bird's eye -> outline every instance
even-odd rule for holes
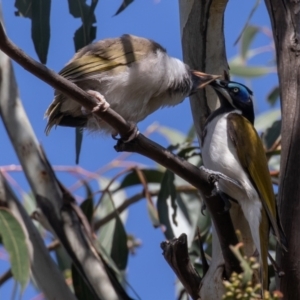
[[[233,92],[236,93],[240,92],[239,91],[239,88],[235,87],[234,89],[233,87]]]

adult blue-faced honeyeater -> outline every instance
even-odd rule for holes
[[[95,96],[99,102],[99,109],[105,111],[109,106],[118,113],[126,120],[137,123],[161,107],[168,106],[173,106],[183,101],[188,96],[218,77],[192,70],[181,61],[168,55],[163,47],[151,40],[126,34],[120,37],[102,40],[82,48],[59,73],[59,74],[73,82],[81,88]],[[55,91],[55,97],[44,115],[49,118],[46,128],[47,135],[52,127],[58,125],[76,127],[84,127],[91,130],[115,134],[109,125],[97,117],[91,112],[86,110],[79,104],[66,96],[59,91]]]
[[[261,269],[260,276],[263,289],[268,289],[268,250],[269,232],[270,226],[280,244],[286,251],[286,242],[277,211],[276,203],[264,149],[261,141],[254,127],[254,113],[251,90],[242,84],[230,81],[220,80],[216,80],[210,84],[216,92],[220,101],[220,107],[211,114],[206,121],[202,139],[202,152],[203,164],[206,169],[224,174],[240,184],[238,185],[230,181],[220,179],[219,184],[220,191],[231,199],[238,202],[249,225],[253,241],[258,252]]]

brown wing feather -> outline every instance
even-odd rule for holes
[[[228,116],[228,131],[231,138],[236,147],[238,157],[242,166],[247,173],[262,200],[263,206],[270,221],[271,226],[278,241],[285,250],[286,248],[285,243],[286,243],[284,234],[279,221],[277,210],[276,203],[267,161],[262,143],[253,125],[245,118],[242,115],[233,113]]]
[[[165,52],[165,49],[155,42],[147,39],[126,34],[121,37],[112,39],[108,39],[102,40],[87,46],[80,50],[68,64],[60,71],[60,75],[74,81],[83,79],[98,73],[110,70],[118,66],[125,65],[129,65],[144,58],[151,53],[154,53],[158,50]]]

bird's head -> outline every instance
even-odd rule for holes
[[[217,79],[221,77],[218,75],[214,75],[208,74],[194,70],[193,70],[191,71],[190,71],[192,83],[192,87],[190,93],[190,95],[194,94],[196,91],[215,81]]]
[[[230,105],[235,109],[237,109],[241,111],[244,117],[246,117],[253,125],[254,121],[254,113],[253,102],[252,98],[253,94],[249,88],[242,84],[236,82],[223,80],[216,80],[210,83],[211,86],[217,93],[221,103],[221,106],[226,106]]]

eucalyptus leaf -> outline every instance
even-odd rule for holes
[[[272,110],[268,110],[268,111],[257,116],[255,120],[255,127],[258,132],[263,132],[268,128],[277,120],[281,117],[281,113],[280,109],[274,109]]]
[[[176,189],[174,184],[174,180],[175,178],[174,173],[168,170],[166,170],[163,178],[161,183],[161,187],[158,195],[157,202],[157,208],[160,224],[164,225],[165,229],[164,233],[167,239],[171,240],[175,237],[170,220],[169,215],[169,209],[167,201],[170,197],[174,202],[176,198]]]
[[[264,133],[263,136],[263,141],[266,148],[266,149],[270,149],[279,137],[281,133],[281,120],[277,120],[272,124],[271,128],[270,126]]]
[[[116,219],[115,227],[111,252],[111,256],[112,258],[119,270],[125,270],[128,262],[128,258],[129,252],[127,244],[127,234],[125,230],[124,226],[119,216],[117,216]]]
[[[93,198],[88,198],[82,202],[80,206],[81,210],[82,210],[90,224],[92,221],[94,208],[93,205]]]
[[[81,149],[81,147],[83,139],[83,129],[81,128],[76,128],[75,131],[75,163],[78,164],[79,164],[79,160]]]
[[[171,144],[183,143],[186,139],[186,135],[181,132],[178,130],[164,126],[159,126],[157,130],[157,132],[158,132],[164,136],[169,142]]]
[[[254,26],[248,25],[245,29],[242,35],[241,42],[241,57],[244,59],[248,58],[247,57],[247,53],[250,47],[250,46],[258,32],[260,31],[260,28],[256,26]]]
[[[233,75],[240,77],[250,78],[259,77],[266,75],[273,72],[274,70],[275,69],[271,67],[259,66],[248,66],[240,64],[232,64],[231,62],[230,67],[230,74]]]
[[[273,170],[278,171],[280,170],[280,160],[281,156],[279,155],[274,155],[276,156],[272,156],[268,162],[269,168]]]
[[[141,169],[140,171],[142,172],[145,178],[147,183],[160,183],[163,177],[164,173],[164,172],[161,171],[156,169]],[[128,187],[141,184],[141,182],[136,172],[136,171],[133,170],[126,175],[122,181],[120,185],[114,192]]]
[[[200,154],[200,150],[198,146],[190,146],[185,148],[184,148],[179,151],[177,155],[186,159],[190,157],[191,154],[194,154],[198,152],[199,156]]]
[[[16,281],[20,283],[22,290],[24,290],[29,280],[30,276],[30,261],[29,252],[26,240],[26,236],[22,227],[19,222],[8,209],[1,207],[0,210],[0,234],[2,237],[2,242],[10,257],[11,268],[13,276]]]
[[[90,26],[86,27],[83,23],[75,32],[74,37],[74,42],[76,51],[80,50],[80,49],[89,44],[96,38],[96,34],[97,28],[94,26]],[[80,133],[80,129],[78,133],[79,135]],[[79,151],[78,151],[79,153],[81,152]],[[77,141],[76,144],[77,146]]]
[[[96,23],[96,17],[94,12],[98,2],[98,0],[92,0],[90,5],[86,4],[86,0],[68,0],[70,13],[76,18],[81,18],[82,22],[82,26],[77,29],[74,36],[74,40],[75,50],[77,51],[85,46],[89,44],[95,39],[96,35],[96,27],[92,24]]]
[[[15,6],[17,9],[17,11],[15,13],[16,16],[27,17],[27,18],[31,18],[32,14],[32,0],[16,0],[15,2]]]
[[[86,4],[86,0],[68,0],[69,8],[70,13],[76,18],[81,18],[83,24],[75,31],[74,38],[75,51],[77,51],[89,44],[96,38],[96,34],[97,28],[92,24],[96,24],[96,17],[94,12],[98,2],[98,0],[92,0],[90,5]],[[80,155],[83,136],[83,132],[81,128],[76,128],[75,133],[76,135],[75,142],[76,164],[78,164]]]
[[[191,141],[193,141],[196,137],[196,132],[194,124],[193,123],[188,131],[186,138],[185,142],[186,140],[186,142]]]
[[[69,7],[69,11],[71,15],[75,18],[79,18],[84,19],[86,15],[87,16],[88,16],[90,12],[91,6],[86,3],[86,0],[68,0]],[[92,16],[92,20],[91,20],[94,24],[96,21],[96,20],[95,16]],[[91,1],[94,2],[94,3],[99,1]]]
[[[134,0],[123,0],[122,4],[120,6],[114,16],[118,15],[119,14],[127,8]]]
[[[234,44],[235,45],[236,45],[242,36],[244,32],[249,25],[249,23],[251,19],[258,7],[261,1],[260,0],[256,0],[253,7],[252,8],[246,20],[246,22],[240,34]]]
[[[119,214],[116,212],[115,218],[111,220],[102,226],[98,235],[98,239],[101,245],[110,255],[115,264],[119,270],[124,270],[127,265],[129,251],[127,245],[127,235],[123,223],[120,218]],[[106,194],[103,199],[98,209],[101,210],[102,214],[106,215],[114,211],[115,211],[115,207],[110,196]]]
[[[274,106],[279,98],[279,92],[280,94],[279,86],[277,86],[273,88],[267,96],[267,101],[271,104],[269,105]]]
[[[190,247],[195,235],[196,227],[201,224],[200,228],[201,232],[205,233],[209,230],[210,226],[209,216],[203,216],[201,213],[201,203],[199,197],[199,195],[196,190],[195,192],[185,193],[183,192],[177,193],[177,201],[178,207],[177,218],[178,226],[172,226],[175,236],[179,236],[183,231],[187,235],[188,239],[188,247]],[[175,183],[178,181],[176,179]]]
[[[65,248],[61,247],[57,247],[54,251],[57,263],[60,270],[64,273],[67,271],[69,271],[71,269],[72,261],[70,257],[66,251]]]
[[[31,19],[31,36],[34,44],[35,50],[38,56],[41,63],[46,64],[50,40],[50,20],[51,0],[18,0],[15,2],[15,6],[18,10],[16,13],[17,16],[21,16],[26,17]]]

